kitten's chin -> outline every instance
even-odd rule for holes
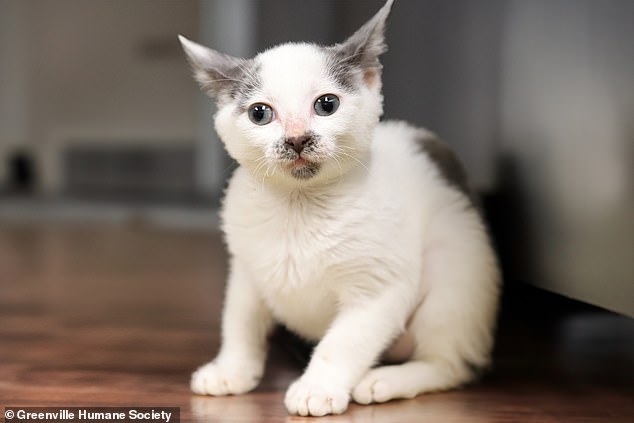
[[[292,177],[293,177],[299,180],[307,180],[312,178],[318,174],[321,167],[319,163],[309,161],[304,158],[300,157],[293,161],[287,166]]]

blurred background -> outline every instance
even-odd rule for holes
[[[390,50],[384,57],[385,118],[406,120],[437,132],[458,151],[483,202],[505,269],[507,281],[526,282],[634,317],[634,1],[622,0],[399,0],[394,8],[387,35]],[[213,101],[198,92],[176,38],[177,33],[235,56],[248,56],[278,42],[308,40],[331,45],[351,34],[383,4],[382,0],[333,0],[311,1],[275,0],[145,0],[123,1],[73,0],[0,0],[0,229],[49,222],[105,223],[125,226],[132,222],[148,222],[182,230],[215,231],[217,223],[216,212],[225,182],[235,167],[212,130]]]

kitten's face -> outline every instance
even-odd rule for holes
[[[390,0],[379,13],[344,43],[331,47],[322,47],[310,44],[285,44],[266,51],[249,60],[232,58],[181,38],[196,77],[206,91],[218,99],[218,111],[215,117],[216,129],[231,156],[261,179],[271,178],[306,184],[335,178],[355,166],[363,166],[371,138],[372,130],[378,121],[382,111],[379,55],[385,50],[383,39],[384,26],[391,4]]]
[[[381,114],[380,82],[376,79],[368,84],[356,75],[351,75],[353,86],[346,87],[333,76],[332,55],[322,48],[307,44],[288,44],[265,52],[254,58],[251,71],[256,82],[249,90],[241,90],[234,96],[218,102],[219,109],[215,119],[216,128],[232,157],[262,176],[289,176],[295,179],[306,181],[318,175],[328,176],[346,171],[350,164],[363,159],[369,142],[370,132]]]

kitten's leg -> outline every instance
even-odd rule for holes
[[[352,394],[355,401],[361,403],[382,402],[397,398],[411,398],[421,393],[450,389],[469,382],[473,378],[475,369],[485,367],[488,363],[493,341],[499,282],[499,275],[495,258],[486,238],[486,234],[482,229],[481,233],[471,231],[468,241],[459,235],[469,232],[457,232],[455,238],[446,235],[441,242],[433,244],[426,251],[423,262],[422,281],[429,290],[421,306],[415,311],[408,330],[416,338],[416,346],[411,360],[401,365],[379,367],[369,371],[354,389]]]
[[[273,320],[269,310],[262,300],[246,272],[242,269],[237,260],[233,259],[227,289],[222,319],[222,341],[220,350],[217,356],[213,361],[202,366],[193,373],[191,381],[191,388],[194,393],[206,395],[224,395],[245,393],[253,389],[259,382],[263,374],[267,345],[267,337],[273,325]]]
[[[377,367],[369,371],[355,388],[352,393],[354,401],[360,404],[380,403],[395,399],[413,398],[421,393],[439,391],[454,388],[468,382],[471,377],[471,371],[460,363],[457,368],[446,362],[421,361],[409,361],[403,364]]]
[[[370,300],[357,303],[353,306],[343,305],[340,313],[315,350],[305,373],[289,387],[285,399],[285,404],[289,412],[293,414],[319,416],[342,413],[347,409],[351,390],[376,361],[381,352],[387,347],[396,334],[403,330],[407,316],[411,310],[407,305],[411,298],[411,290],[393,289]]]

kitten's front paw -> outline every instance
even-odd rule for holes
[[[292,384],[286,392],[285,403],[287,409],[289,413],[304,416],[322,416],[330,414],[341,414],[347,409],[350,399],[350,395],[348,390],[336,387],[306,381],[301,378]]]
[[[192,375],[190,386],[192,391],[197,394],[219,396],[238,394],[245,393],[255,388],[261,379],[262,371],[254,369],[253,366],[222,366],[213,361],[197,369]]]

